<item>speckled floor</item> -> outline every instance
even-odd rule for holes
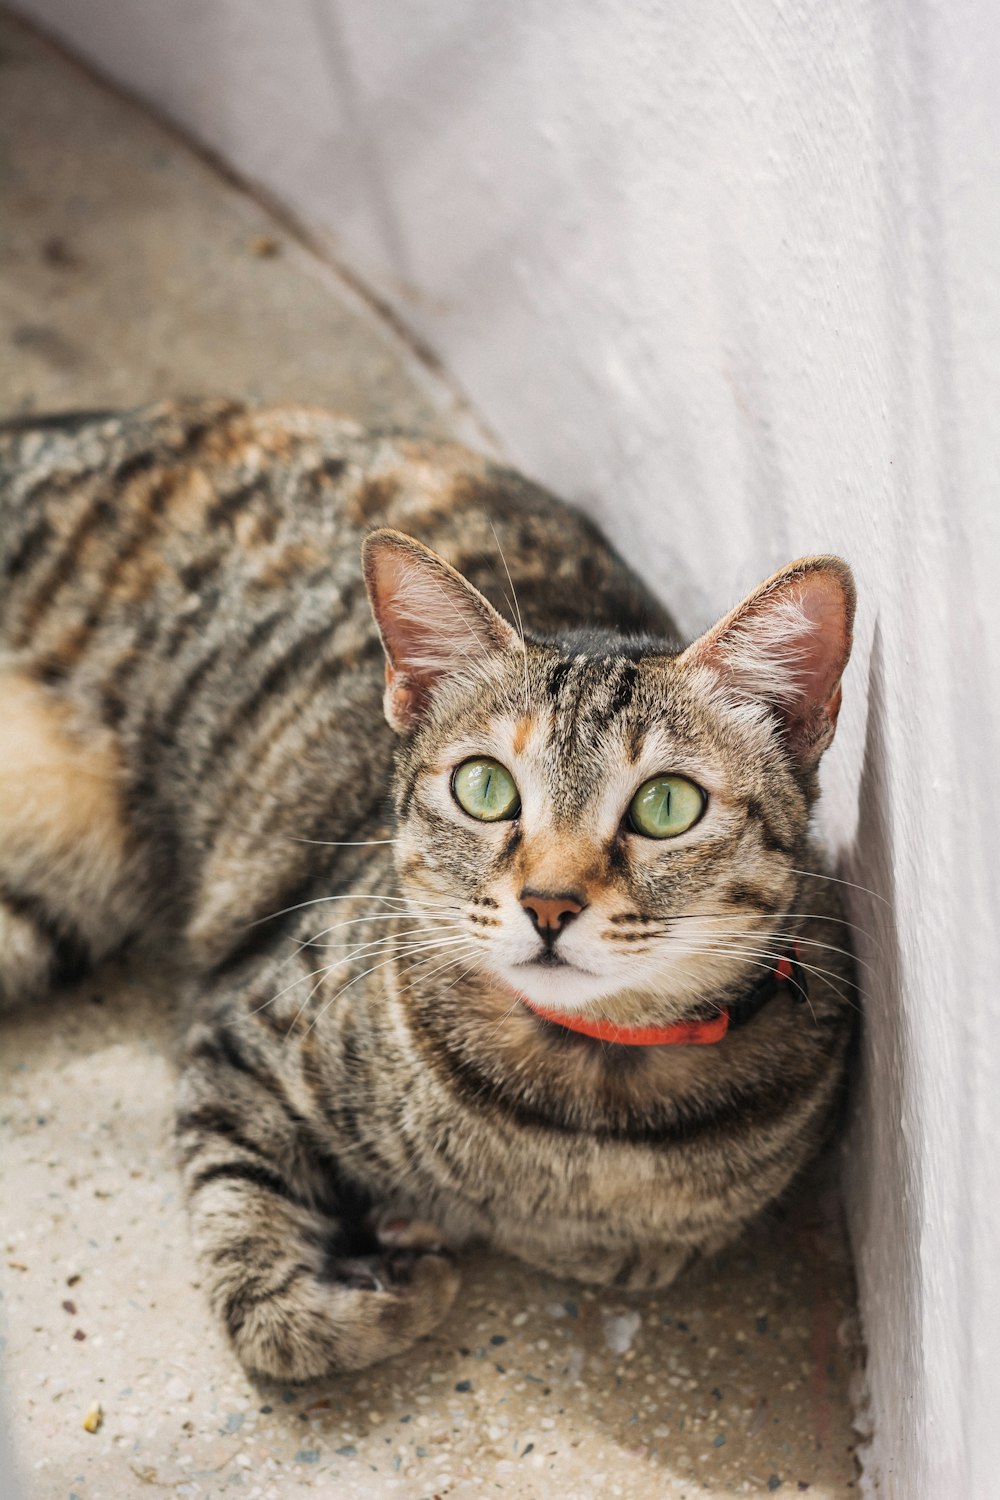
[[[633,1299],[581,1289],[492,1257],[465,1266],[465,1289],[447,1323],[408,1357],[362,1374],[295,1391],[248,1383],[208,1314],[197,1285],[170,1155],[169,995],[160,980],[117,972],[4,1023],[0,1035],[3,1184],[0,1241],[8,1405],[25,1500],[128,1500],[142,1496],[338,1497],[467,1497],[501,1492],[527,1500],[807,1493],[816,1500],[842,1500],[856,1489],[847,1389],[851,1361],[852,1283],[834,1194],[822,1172],[740,1244],[658,1296]],[[0,411],[123,403],[183,389],[323,401],[363,418],[447,429],[470,424],[446,382],[421,364],[337,276],[141,112],[92,83],[17,24],[0,17]]]

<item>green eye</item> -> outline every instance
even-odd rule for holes
[[[514,818],[520,810],[520,797],[515,783],[509,772],[497,761],[485,758],[475,758],[465,762],[453,773],[452,788],[456,801],[471,816],[483,821],[496,821]]]
[[[706,804],[706,797],[702,790],[692,782],[680,776],[660,776],[647,781],[635,795],[629,807],[629,820],[634,831],[646,837],[661,839],[674,837],[688,830],[700,817]]]

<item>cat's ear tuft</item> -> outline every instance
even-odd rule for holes
[[[443,559],[415,539],[391,529],[381,529],[366,536],[362,551],[364,575],[370,601],[386,655],[385,714],[391,727],[402,734],[415,728],[427,712],[437,683],[494,653],[524,649],[514,630],[477,590]]]
[[[795,561],[766,580],[743,602],[681,655],[681,664],[707,667],[717,672],[728,689],[742,700],[766,703],[782,723],[788,745],[799,762],[813,767],[833,738],[841,699],[840,680],[850,655],[856,593],[850,568],[841,559],[827,555]]]

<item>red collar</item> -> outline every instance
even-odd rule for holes
[[[798,945],[794,944],[791,950],[779,960],[773,971],[757,982],[749,992],[707,1019],[677,1022],[666,1026],[622,1026],[606,1020],[589,1020],[579,1016],[545,1009],[518,991],[518,997],[527,1008],[540,1017],[565,1029],[600,1041],[628,1046],[703,1045],[721,1041],[730,1029],[746,1023],[772,996],[779,984],[791,985],[795,1000],[806,999],[805,975],[801,965]]]

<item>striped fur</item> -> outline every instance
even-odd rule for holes
[[[456,1251],[481,1241],[568,1276],[638,1289],[666,1284],[692,1255],[719,1246],[782,1190],[823,1138],[835,1111],[852,1024],[851,963],[839,910],[807,832],[818,756],[831,735],[840,690],[831,676],[808,724],[780,717],[789,694],[734,691],[725,670],[766,678],[767,627],[754,637],[755,603],[728,658],[714,636],[680,654],[670,620],[585,520],[519,476],[453,445],[364,431],[323,412],[202,402],[14,427],[0,434],[0,696],[5,704],[0,777],[0,992],[13,1002],[135,940],[180,955],[197,1015],[186,1044],[177,1129],[196,1242],[210,1296],[248,1369],[292,1380],[364,1365],[402,1349],[441,1319],[457,1289]],[[399,739],[382,716],[386,663],[361,576],[361,539],[385,525],[421,539],[509,621],[482,653],[430,651],[412,670],[437,673],[423,698],[389,667]],[[747,1026],[713,1047],[611,1048],[546,1022],[517,1001],[516,986],[627,1023],[671,1021],[740,992],[794,936],[814,973],[808,1010],[779,995]],[[678,770],[709,790],[707,814],[691,832],[665,845],[629,835],[622,812],[644,777]],[[453,766],[472,753],[496,756],[515,774],[524,808],[515,823],[472,824],[449,795]],[[539,939],[518,900],[524,887],[578,892],[582,910],[559,940],[578,972],[572,981],[535,963]],[[776,645],[799,674],[801,641]],[[825,570],[849,596],[847,570],[831,561]],[[519,609],[526,642],[510,634]]]

